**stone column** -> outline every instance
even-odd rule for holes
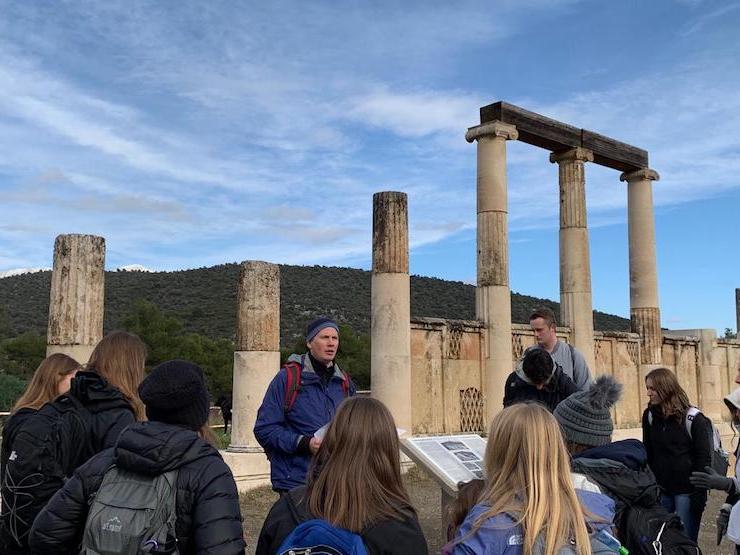
[[[95,346],[103,337],[104,293],[105,241],[103,237],[89,235],[69,234],[58,236],[55,241],[52,279],[51,280],[49,314],[47,336],[47,356],[57,352],[67,354],[82,364],[86,363]]]
[[[571,328],[571,342],[583,355],[590,369],[595,370],[592,300],[589,242],[587,223],[584,162],[593,162],[593,152],[579,147],[560,153],[551,153],[550,162],[559,164],[560,222],[559,245],[560,261],[560,323]]]
[[[506,141],[518,139],[518,132],[514,126],[497,121],[470,128],[466,134],[467,142],[477,141],[477,266],[476,317],[485,324],[486,338],[483,388],[486,401],[486,413],[487,423],[502,407],[505,381],[512,368],[511,305],[508,251],[508,213],[506,159]]]
[[[398,427],[412,433],[410,341],[410,287],[408,253],[408,223],[407,194],[398,192],[381,192],[373,194],[373,253],[371,311],[371,365],[372,395],[386,404],[392,414]]]
[[[242,263],[237,292],[237,319],[236,350],[234,354],[232,426],[231,441],[228,451],[236,452],[259,453],[263,452],[253,433],[257,413],[269,384],[280,368],[280,288],[279,269],[278,265],[257,261],[248,261]]]
[[[736,308],[736,327],[735,331],[739,340],[740,338],[740,288],[735,288]]]
[[[660,323],[660,313],[658,300],[657,269],[655,243],[654,217],[651,181],[659,180],[658,173],[650,169],[643,169],[622,174],[619,180],[628,182],[628,215],[631,327],[633,332],[641,335],[641,363],[649,365],[662,365],[662,335]]]

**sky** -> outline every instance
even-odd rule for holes
[[[735,328],[735,288],[740,286],[740,1],[668,0],[614,2],[565,0],[301,2],[195,1],[19,2],[0,0],[0,271],[51,266],[54,237],[62,233],[91,233],[106,237],[108,268],[137,264],[156,270],[176,270],[254,259],[287,264],[315,264],[371,268],[372,193],[394,189],[408,193],[411,273],[475,283],[475,211],[476,147],[464,141],[465,129],[479,123],[479,107],[501,100],[645,149],[661,178],[654,186],[659,295],[664,328]],[[549,163],[547,151],[518,142],[508,142],[510,277],[512,291],[558,300],[558,166]],[[614,170],[587,163],[586,180],[594,309],[629,316],[626,186]]]

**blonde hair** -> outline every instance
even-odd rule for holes
[[[57,398],[59,394],[58,389],[62,379],[80,369],[80,364],[70,357],[61,353],[55,353],[44,359],[34,373],[29,384],[24,392],[14,405],[11,412],[15,412],[24,408],[39,409],[45,404]]]
[[[381,520],[390,519],[402,520],[414,514],[407,494],[401,480],[398,435],[394,420],[385,405],[376,399],[365,397],[350,397],[342,402],[329,426],[325,437],[312,463],[307,480],[307,504],[310,512],[317,517],[356,533]]]
[[[653,388],[659,396],[659,403],[656,405],[660,410],[664,418],[674,418],[680,422],[684,420],[687,412],[691,405],[688,396],[685,391],[680,385],[676,376],[672,371],[662,366],[651,371],[645,376],[645,381],[650,380]]]
[[[523,403],[506,408],[494,417],[491,426],[484,458],[486,482],[478,500],[491,506],[473,522],[472,535],[490,518],[503,513],[510,514],[523,529],[523,555],[532,555],[539,535],[544,534],[545,553],[551,555],[569,544],[578,555],[592,555],[585,514],[571,481],[570,458],[566,450],[557,421],[545,407],[532,403]]]
[[[132,407],[137,421],[146,420],[145,408],[138,394],[138,387],[144,377],[144,369],[147,353],[147,347],[137,335],[123,331],[114,331],[105,336],[96,346],[89,359],[86,369],[96,373],[101,376],[111,385],[119,390]]]

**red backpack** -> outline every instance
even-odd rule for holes
[[[284,402],[283,407],[284,413],[289,412],[292,408],[301,389],[303,362],[305,355],[301,356],[301,363],[294,361],[287,362],[284,367],[286,371],[286,385]],[[343,373],[342,388],[345,397],[349,397],[350,386],[351,380],[349,375],[346,371],[342,370]]]

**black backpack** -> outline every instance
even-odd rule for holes
[[[670,513],[662,506],[658,504],[649,507],[634,505],[625,506],[618,515],[616,521],[619,532],[619,538],[623,546],[627,548],[631,555],[701,555],[701,551],[697,544],[685,534],[680,518],[674,513]]]
[[[0,489],[2,493],[2,527],[3,543],[14,548],[27,548],[29,532],[36,516],[78,466],[92,456],[90,413],[74,396],[64,395],[42,407],[39,411],[27,418],[15,434],[8,459],[1,478]]]

